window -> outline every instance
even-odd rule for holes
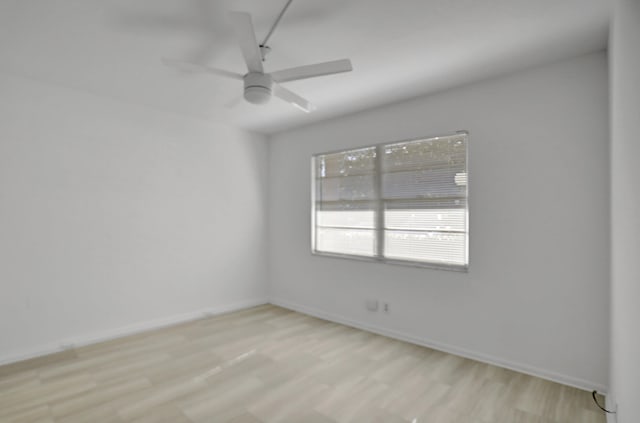
[[[314,156],[312,160],[312,249],[314,253],[430,266],[465,271],[468,265],[467,151],[468,134],[461,132],[453,135],[392,143]]]

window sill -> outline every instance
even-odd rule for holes
[[[311,254],[315,256],[343,259],[356,261],[387,264],[430,269],[435,270],[441,270],[465,273],[469,272],[469,265],[454,265],[431,263],[406,260],[392,259],[377,257],[373,257],[354,255],[314,251],[312,249]]]

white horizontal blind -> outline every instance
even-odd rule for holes
[[[376,239],[374,219],[377,202],[377,196],[375,184],[375,171],[376,147],[366,148],[316,156],[314,160],[315,188],[315,216],[314,250],[320,252],[373,257],[376,253]]]
[[[314,207],[313,248],[314,252],[361,256],[445,267],[466,268],[468,260],[467,163],[467,136],[465,132],[449,136],[395,143],[322,155],[314,156]]]
[[[384,209],[384,257],[393,259],[417,261],[434,264],[461,266],[467,266],[467,134],[457,134],[452,136],[442,137],[389,144],[382,147],[383,151],[381,158],[381,199]]]

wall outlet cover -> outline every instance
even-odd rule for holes
[[[367,300],[366,303],[366,308],[369,312],[370,311],[374,312],[378,310],[378,301],[376,300]]]

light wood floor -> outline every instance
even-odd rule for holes
[[[332,422],[487,423],[598,423],[606,421],[593,404],[588,392],[321,320],[273,306],[260,306],[252,309],[197,321],[7,366],[0,367],[0,422],[112,423],[289,422],[328,423]]]

